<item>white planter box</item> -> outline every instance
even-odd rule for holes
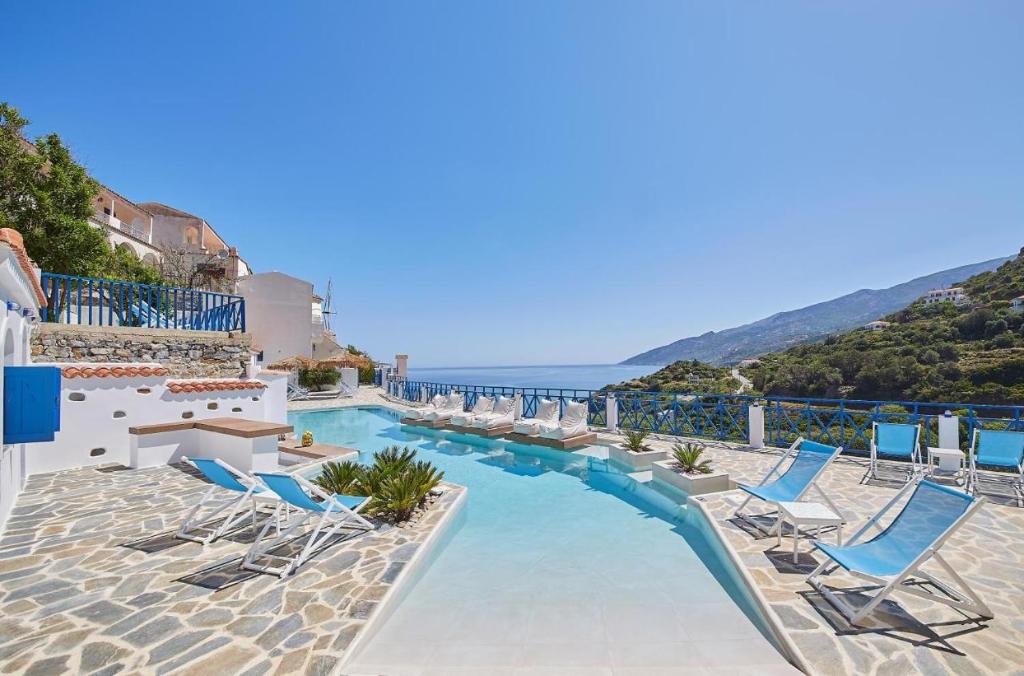
[[[733,487],[727,472],[714,472],[710,474],[698,474],[694,475],[682,474],[678,469],[677,463],[673,460],[662,460],[652,464],[652,475],[654,481],[659,481],[683,492],[690,496],[729,490]]]
[[[639,453],[633,453],[618,445],[613,445],[609,447],[609,458],[617,463],[631,468],[632,471],[639,471],[649,469],[653,462],[664,460],[668,457],[668,451],[663,451],[655,450]]]

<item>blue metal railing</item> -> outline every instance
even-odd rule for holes
[[[799,437],[837,446],[854,453],[869,451],[873,422],[894,422],[921,423],[922,443],[927,446],[938,446],[938,421],[949,412],[959,418],[961,445],[966,448],[976,428],[1024,431],[1024,405],[997,405],[822,399],[724,394],[698,394],[624,391],[610,392],[595,390],[466,385],[404,380],[392,377],[386,384],[391,395],[410,401],[419,401],[424,390],[428,400],[436,394],[447,394],[453,390],[465,393],[468,406],[472,406],[479,395],[522,397],[522,416],[535,415],[538,401],[543,398],[560,401],[562,410],[568,401],[588,402],[590,426],[607,427],[607,398],[613,393],[617,402],[617,428],[622,429],[646,429],[659,434],[709,438],[726,441],[746,442],[750,434],[749,407],[756,402],[764,408],[764,443],[776,446],[786,446]]]
[[[233,331],[245,332],[245,300],[240,296],[212,292],[123,281],[64,275],[44,272],[41,276],[41,284],[49,305],[43,311],[43,321],[78,325],[140,327],[226,332]]]

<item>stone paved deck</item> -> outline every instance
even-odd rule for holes
[[[822,555],[810,553],[809,541],[802,543],[797,565],[792,563],[792,542],[787,535],[780,551],[775,537],[766,537],[737,521],[732,515],[746,494],[730,491],[701,498],[722,535],[728,539],[814,674],[1024,674],[1024,511],[1012,500],[996,496],[942,548],[943,553],[997,615],[993,620],[977,621],[954,609],[905,594],[892,596],[897,603],[885,602],[870,629],[851,627],[804,579],[820,563]],[[887,473],[886,480],[866,482],[867,460],[842,457],[825,473],[823,485],[849,520],[843,534],[849,538],[902,487],[898,472]],[[707,451],[717,468],[728,469],[733,480],[756,484],[781,456],[777,449],[752,450],[732,445],[716,445]],[[858,581],[845,574],[833,574],[829,583],[835,587],[857,587]],[[924,568],[942,576],[934,563]],[[671,445],[665,441],[654,441],[656,447]],[[832,542],[831,532],[822,536]]]
[[[38,674],[188,673],[323,674],[332,672],[414,555],[465,493],[457,486],[445,493],[416,525],[401,529],[387,526],[330,546],[288,579],[242,571],[238,565],[251,535],[246,531],[206,546],[170,538],[187,511],[209,486],[182,466],[137,470],[108,466],[32,476],[19,498],[0,540],[0,672]]]

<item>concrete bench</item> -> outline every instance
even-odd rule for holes
[[[278,471],[278,436],[293,431],[292,425],[237,418],[214,418],[201,420],[189,420],[129,427],[130,447],[130,466],[134,468],[159,466],[179,462],[183,455],[204,458],[219,458],[241,471]]]
[[[298,439],[279,442],[278,449],[281,454],[296,456],[304,459],[345,461],[346,460],[357,460],[359,451],[354,449],[326,444],[317,443],[303,447]]]

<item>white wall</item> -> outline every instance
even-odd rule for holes
[[[252,335],[254,345],[263,351],[263,362],[268,364],[280,359],[297,355],[312,357],[312,336],[311,307],[313,288],[311,283],[277,272],[253,274],[237,281],[238,294],[244,296],[246,303],[246,331]]]
[[[86,466],[113,463],[128,465],[130,457],[129,427],[162,423],[223,417],[232,417],[284,422],[286,417],[286,377],[267,374],[257,378],[268,386],[264,389],[233,390],[197,393],[173,393],[167,389],[167,382],[183,380],[164,377],[120,377],[62,378],[61,427],[54,441],[30,444],[26,453],[27,473],[32,474]],[[117,364],[116,366],[158,366],[158,364]],[[96,369],[102,364],[82,364]]]
[[[0,352],[4,366],[25,365],[29,359],[29,338],[32,324],[17,310],[7,310],[7,301],[12,301],[38,314],[37,300],[25,274],[18,263],[12,250],[5,244],[0,247]],[[0,439],[0,527],[6,521],[14,502],[24,483],[27,472],[25,460],[26,448],[24,444],[3,444]],[[2,436],[4,372],[0,368],[0,436]]]

